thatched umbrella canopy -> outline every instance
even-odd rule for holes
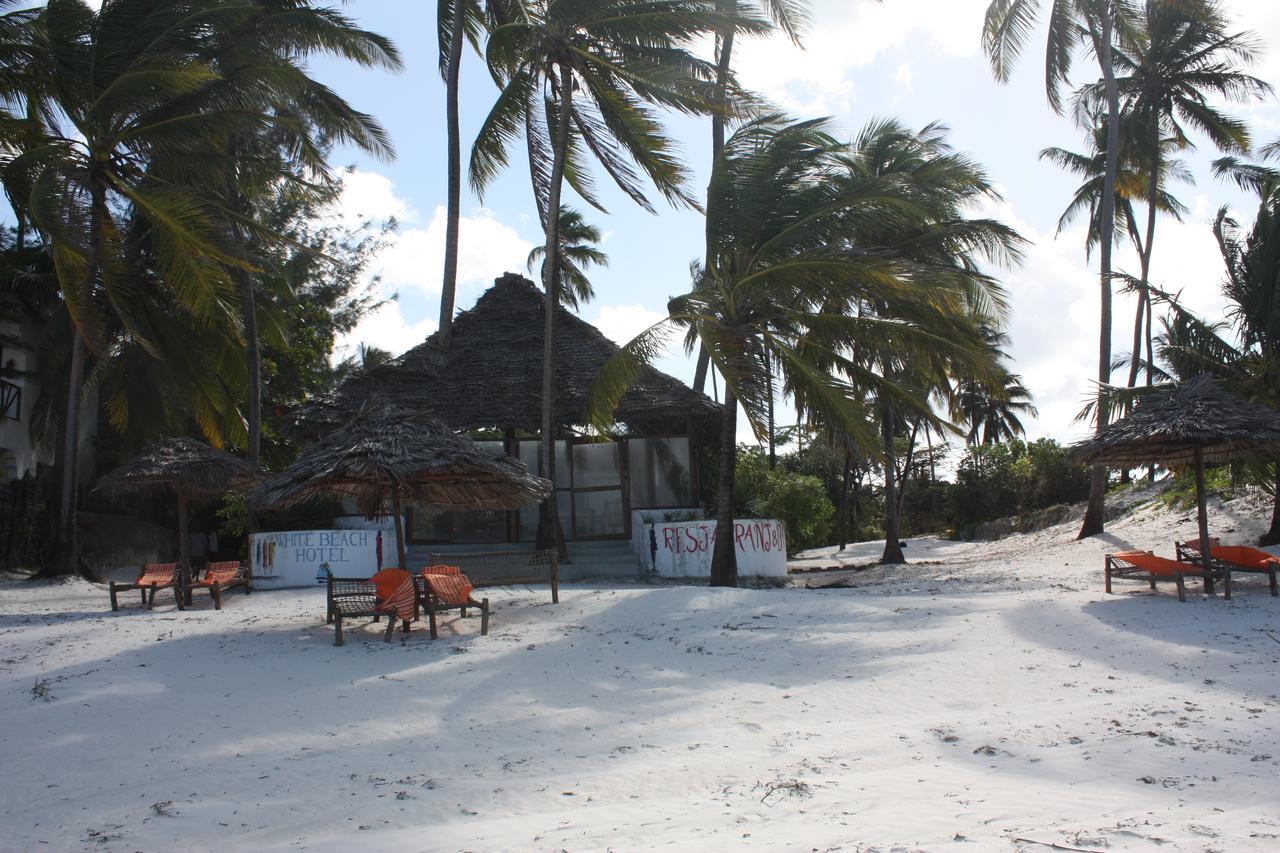
[[[258,471],[250,462],[191,438],[180,437],[146,448],[142,453],[102,477],[95,488],[102,491],[152,493],[176,496],[178,508],[178,528],[179,556],[183,585],[189,584],[191,571],[188,523],[188,507],[191,499],[223,495],[232,490],[250,485],[258,479]]]
[[[1241,453],[1252,452],[1280,454],[1280,417],[1274,409],[1246,401],[1221,389],[1209,375],[1203,375],[1172,389],[1154,393],[1140,400],[1131,414],[1112,423],[1092,439],[1075,445],[1071,451],[1080,461],[1126,467],[1155,463],[1171,467],[1195,466],[1200,547],[1205,562],[1207,588],[1212,589],[1209,542],[1203,465],[1207,462],[1224,462]]]
[[[323,494],[354,498],[368,517],[377,516],[390,498],[395,524],[400,567],[406,566],[401,506],[403,498],[437,511],[515,509],[543,501],[551,492],[551,482],[530,473],[518,459],[490,454],[469,439],[455,433],[428,414],[411,411],[395,403],[376,399],[367,402],[346,424],[305,450],[289,468],[264,482],[248,496],[251,507],[283,506]]]
[[[543,341],[545,300],[541,290],[526,278],[508,272],[468,310],[458,313],[445,348],[438,333],[389,363],[357,372],[333,392],[310,402],[297,414],[302,432],[317,436],[343,424],[369,398],[395,399],[408,408],[431,413],[456,430],[513,429],[536,434],[541,428]],[[618,404],[616,420],[639,435],[718,435],[721,406],[673,377],[646,367]],[[585,425],[592,387],[601,368],[619,347],[593,326],[560,305],[556,311],[553,345],[555,393],[553,420],[558,429]]]

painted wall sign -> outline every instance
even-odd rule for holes
[[[662,577],[710,577],[711,555],[714,551],[717,524],[712,520],[684,522],[658,522],[651,525],[653,535],[649,553],[655,571]],[[773,520],[748,519],[734,521],[734,535],[739,575],[785,576],[787,572],[785,531],[781,522]]]
[[[365,529],[345,529],[277,532],[253,534],[250,538],[250,556],[255,587],[268,589],[316,585],[320,564],[327,564],[334,575],[340,577],[369,577],[386,564],[395,562],[396,548],[393,530]]]

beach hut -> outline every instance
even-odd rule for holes
[[[155,493],[175,496],[178,510],[178,543],[181,583],[190,604],[191,569],[188,513],[190,500],[221,496],[232,490],[249,486],[258,478],[258,471],[251,463],[234,455],[213,448],[199,440],[182,437],[151,446],[135,457],[102,477],[95,488],[101,491]]]
[[[721,406],[672,377],[647,367],[617,408],[617,429],[607,436],[590,434],[586,412],[591,388],[601,367],[619,348],[596,328],[561,306],[555,324],[556,500],[567,540],[624,540],[630,537],[633,511],[669,512],[699,508],[698,444],[718,435]],[[477,443],[489,453],[521,459],[532,472],[542,471],[540,441],[544,298],[540,289],[522,276],[506,274],[455,320],[447,349],[436,335],[387,364],[356,373],[333,392],[302,408],[297,424],[304,435],[319,436],[344,424],[371,397],[391,398],[416,411],[428,412],[453,429],[479,436]],[[411,544],[530,542],[536,537],[537,507],[518,512],[457,512],[429,514],[424,506],[410,501],[407,535]]]
[[[1204,474],[1204,464],[1223,463],[1242,453],[1280,454],[1280,414],[1268,407],[1248,402],[1225,391],[1207,374],[1178,386],[1155,392],[1139,400],[1132,413],[1109,425],[1093,438],[1073,446],[1072,454],[1083,462],[1128,467],[1158,463],[1170,468],[1193,466],[1195,473],[1200,551],[1204,558],[1206,591],[1213,592]]]
[[[375,397],[367,399],[346,424],[303,451],[290,467],[260,484],[248,497],[252,508],[283,507],[321,494],[353,500],[367,518],[377,517],[390,509],[395,525],[399,567],[407,568],[402,503],[407,500],[432,511],[511,510],[543,501],[551,491],[550,483],[530,473],[519,460],[490,453],[425,413],[415,412],[395,402]]]

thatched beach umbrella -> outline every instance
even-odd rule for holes
[[[1206,589],[1213,591],[1203,466],[1207,462],[1224,462],[1241,453],[1252,452],[1280,453],[1280,414],[1268,407],[1248,402],[1222,390],[1210,376],[1203,375],[1168,391],[1156,392],[1140,400],[1131,414],[1112,423],[1093,439],[1074,445],[1072,455],[1085,462],[1127,467],[1156,463],[1172,468],[1193,465],[1195,469],[1200,550],[1204,560]]]
[[[551,482],[529,473],[523,463],[508,456],[494,456],[464,436],[457,435],[429,415],[410,411],[386,400],[369,400],[348,423],[305,450],[291,467],[264,482],[248,496],[251,507],[283,506],[324,494],[354,499],[368,518],[379,515],[389,500],[394,519],[400,568],[406,568],[401,501],[407,500],[436,511],[515,509],[543,501],[551,492]]]
[[[179,557],[182,582],[185,587],[191,580],[190,546],[188,526],[188,507],[191,499],[215,497],[252,484],[258,477],[257,470],[248,461],[214,448],[196,439],[181,437],[151,446],[134,458],[102,477],[96,486],[98,490],[118,492],[129,491],[173,495],[177,498]]]

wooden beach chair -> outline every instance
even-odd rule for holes
[[[222,593],[233,588],[243,588],[246,595],[250,594],[252,580],[249,567],[237,561],[209,562],[203,577],[195,580],[185,588],[192,591],[202,589],[208,590],[217,611],[222,609]]]
[[[390,642],[397,618],[402,619],[404,632],[408,632],[417,610],[417,593],[413,578],[409,572],[399,569],[384,569],[370,578],[336,578],[330,575],[327,582],[327,605],[326,622],[335,625],[335,646],[344,646],[343,620],[354,617],[372,617],[375,622],[383,616],[389,618],[383,641]]]
[[[1250,546],[1222,546],[1217,538],[1209,538],[1211,563],[1215,575],[1221,574],[1225,581],[1225,590],[1231,591],[1231,575],[1235,573],[1264,574],[1268,576],[1271,596],[1280,596],[1280,587],[1277,575],[1280,570],[1280,557]],[[1190,563],[1202,564],[1199,539],[1175,544],[1178,560]]]
[[[176,602],[179,610],[183,610],[182,590],[178,589],[179,583],[178,564],[176,562],[146,564],[142,567],[138,579],[131,583],[110,582],[109,589],[111,607],[112,611],[119,611],[118,592],[138,589],[141,594],[141,604],[148,609],[153,609],[156,592],[161,589],[172,588],[175,592]]]
[[[1174,582],[1177,588],[1179,601],[1186,602],[1185,577],[1204,578],[1203,566],[1193,566],[1186,563],[1155,556],[1152,552],[1132,550],[1113,553],[1106,556],[1105,569],[1105,589],[1108,594],[1112,594],[1112,578],[1125,578],[1149,582],[1151,590],[1156,590],[1157,582]]]
[[[490,609],[488,597],[478,600],[472,597],[474,588],[469,580],[456,566],[432,566],[423,569],[419,577],[419,600],[428,612],[430,635],[432,639],[437,639],[437,613],[458,609],[462,618],[466,617],[468,608],[477,608],[481,615],[481,635],[488,635]]]

